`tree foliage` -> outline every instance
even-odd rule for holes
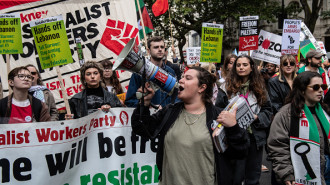
[[[316,22],[319,17],[319,13],[323,5],[323,0],[313,0],[312,2],[312,6],[310,7],[307,0],[300,0],[300,2],[304,11],[305,17],[304,22],[306,25],[310,30],[313,34],[315,28]]]
[[[190,30],[194,30],[201,36],[202,24],[204,22],[216,22],[224,25],[224,48],[229,47],[237,35],[239,16],[258,15],[260,20],[265,20],[269,22],[276,22],[276,17],[280,11],[280,7],[277,1],[267,0],[248,0],[250,1],[242,0],[169,0],[172,26],[173,30],[173,36],[178,42],[181,58],[183,57],[182,50],[187,41],[185,36]],[[158,17],[154,17],[151,10],[151,7],[155,0],[145,0],[146,5],[151,17],[157,35],[164,36],[165,39],[170,39],[171,36],[170,27],[169,11]]]

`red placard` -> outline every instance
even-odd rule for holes
[[[258,49],[258,35],[252,35],[254,36],[250,36],[240,37],[239,40],[239,51],[243,51],[256,50]]]

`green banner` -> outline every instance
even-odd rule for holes
[[[223,25],[221,24],[203,23],[202,27],[201,48],[200,62],[204,62],[219,63],[221,62],[222,44],[223,34]]]
[[[21,32],[21,23],[20,16],[17,14],[0,14],[0,54],[18,54],[23,53],[23,48]]]
[[[62,16],[57,16],[35,21],[30,22],[31,31],[34,37],[35,43],[39,57],[40,62],[42,69],[50,68],[56,66],[68,64],[73,62],[68,40],[63,19]]]

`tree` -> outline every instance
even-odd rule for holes
[[[312,7],[311,9],[307,1],[308,0],[300,0],[300,2],[303,8],[305,16],[304,22],[311,32],[313,33],[315,28],[316,22],[319,17],[319,13],[321,8],[323,4],[323,0],[313,0],[312,3]]]
[[[171,21],[173,25],[173,37],[177,40],[181,58],[183,58],[182,48],[186,43],[186,39],[185,35],[191,30],[195,31],[201,36],[202,24],[204,22],[214,22],[225,24],[224,29],[224,33],[223,48],[230,47],[237,35],[239,16],[255,15],[259,15],[261,20],[266,20],[269,22],[276,22],[276,16],[281,8],[277,1],[265,0],[248,0],[250,1],[242,0],[169,0],[171,12]],[[156,30],[156,34],[164,36],[165,39],[169,39],[171,35],[170,36],[169,11],[158,17],[156,17],[151,13],[151,19]],[[151,12],[151,7],[155,0],[145,0],[145,2],[149,12]]]

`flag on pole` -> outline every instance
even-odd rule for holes
[[[151,33],[153,30],[154,29],[150,18],[147,10],[143,1],[144,0],[139,0],[139,3],[141,11],[142,17],[143,17],[144,27],[146,34]],[[142,26],[142,24],[139,12],[137,1],[135,0],[135,3],[137,15],[138,26],[140,39],[142,40],[144,37]]]
[[[152,10],[154,14],[156,17],[161,15],[165,13],[168,9],[169,5],[168,4],[168,0],[156,0],[156,1],[152,6]]]

